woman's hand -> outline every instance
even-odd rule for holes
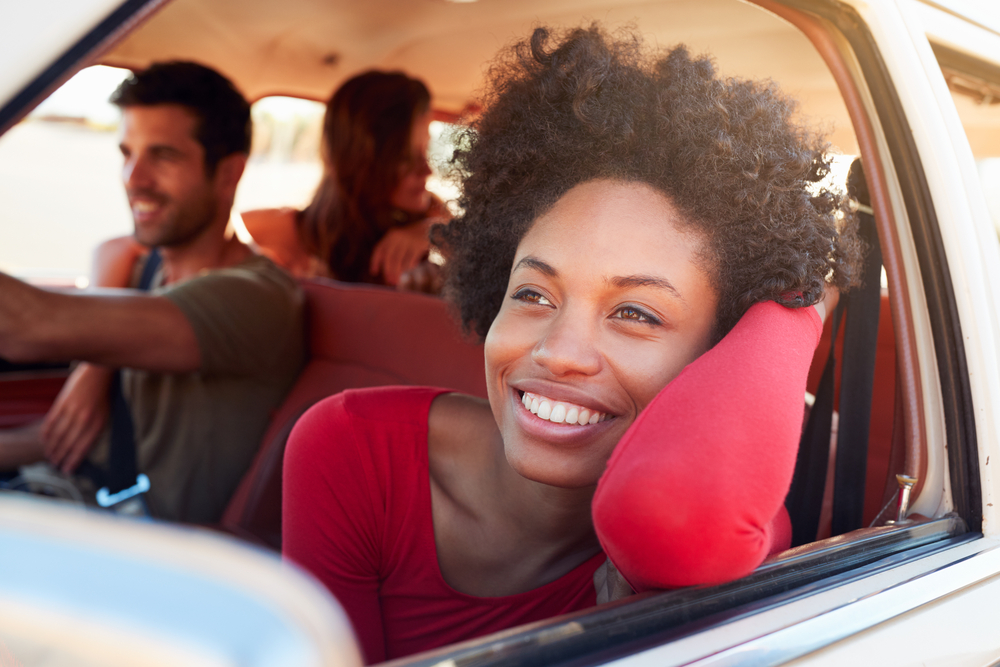
[[[443,274],[441,266],[425,259],[411,269],[401,275],[396,288],[402,291],[413,291],[431,294],[439,294],[443,286]]]
[[[74,471],[93,446],[107,421],[109,412],[108,392],[114,370],[85,363],[81,363],[73,370],[43,421],[41,428],[41,439],[45,455],[51,464],[68,473]]]
[[[407,226],[394,228],[388,231],[378,243],[372,254],[369,271],[372,276],[381,276],[387,285],[396,286],[404,273],[413,269],[425,258],[429,251],[430,245],[428,234],[433,220],[425,219]]]

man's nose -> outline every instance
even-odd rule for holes
[[[425,178],[431,175],[432,171],[429,164],[429,161],[426,154],[421,154],[416,161],[416,174],[421,177]]]
[[[152,181],[148,161],[139,156],[131,156],[125,159],[123,166],[122,177],[124,186],[128,190],[139,188],[145,188],[151,185]]]
[[[564,309],[550,323],[543,337],[532,350],[532,360],[546,369],[555,376],[564,376],[573,374],[594,375],[601,369],[602,359],[598,344],[599,331],[596,322],[584,312],[575,312],[571,309]]]

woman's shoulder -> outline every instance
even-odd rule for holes
[[[241,212],[240,215],[247,230],[257,243],[274,239],[297,238],[296,221],[298,210],[292,207],[258,209]]]
[[[430,406],[436,397],[450,390],[442,388],[415,386],[379,386],[355,389],[349,389],[319,401],[303,415],[302,420],[365,422],[370,421],[382,424],[409,423],[416,421],[426,424]]]
[[[284,465],[300,469],[314,469],[309,474],[320,474],[319,469],[337,470],[344,465],[381,470],[383,475],[400,465],[409,466],[426,453],[428,412],[435,397],[449,390],[439,388],[390,386],[347,390],[319,401],[302,415],[296,423],[289,437]]]
[[[305,278],[330,275],[323,261],[309,254],[304,246],[300,237],[297,221],[299,210],[288,207],[284,208],[261,209],[244,212],[240,214],[246,229],[260,253],[268,257],[278,265],[296,277]]]

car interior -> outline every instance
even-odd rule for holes
[[[866,307],[852,298],[840,317],[829,317],[809,375],[809,415],[789,502],[796,538],[791,550],[773,557],[749,577],[722,586],[643,594],[505,634],[502,643],[489,637],[415,657],[406,664],[492,664],[515,659],[520,665],[552,664],[601,650],[605,656],[622,655],[687,631],[695,623],[721,622],[757,605],[844,582],[861,567],[888,557],[912,558],[978,535],[981,520],[975,428],[959,327],[933,205],[913,142],[870,36],[848,10],[809,0],[666,0],[654,4],[632,0],[443,0],[350,2],[346,0],[173,0],[150,14],[127,35],[107,34],[82,66],[96,64],[138,69],[159,60],[186,59],[206,63],[230,77],[252,102],[277,95],[322,101],[345,79],[368,68],[401,69],[428,82],[437,119],[460,124],[476,113],[484,69],[497,50],[539,25],[570,27],[597,21],[612,28],[632,26],[657,48],[685,42],[694,53],[711,53],[723,75],[772,79],[801,103],[799,114],[826,132],[841,169],[830,177],[845,183],[853,156],[862,157],[870,199],[860,205],[882,259],[865,278],[871,296]],[[309,359],[299,379],[272,419],[253,463],[231,501],[219,528],[264,548],[280,549],[281,463],[285,439],[298,416],[313,403],[342,389],[390,384],[426,384],[485,397],[482,347],[461,332],[444,300],[377,287],[313,280],[305,282]],[[943,39],[930,41],[985,176],[992,157],[1000,155],[1000,70],[974,59]],[[0,366],[0,427],[18,426],[43,416],[66,376],[65,366]],[[52,75],[50,91],[70,75],[65,73]]]

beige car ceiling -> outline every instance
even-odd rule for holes
[[[685,42],[694,53],[711,52],[724,74],[773,79],[801,101],[804,113],[827,130],[833,130],[832,143],[847,154],[858,151],[845,109],[831,75],[806,39],[794,28],[760,9],[732,0],[668,0],[650,3],[631,0],[482,0],[462,3],[443,0],[173,0],[100,60],[108,64],[136,68],[157,60],[190,59],[209,64],[231,77],[250,99],[279,94],[323,100],[347,77],[367,68],[402,69],[425,80],[433,91],[435,108],[456,114],[475,101],[487,63],[502,46],[528,35],[535,25],[571,27],[597,20],[612,28],[634,23],[650,43],[663,47]]]

